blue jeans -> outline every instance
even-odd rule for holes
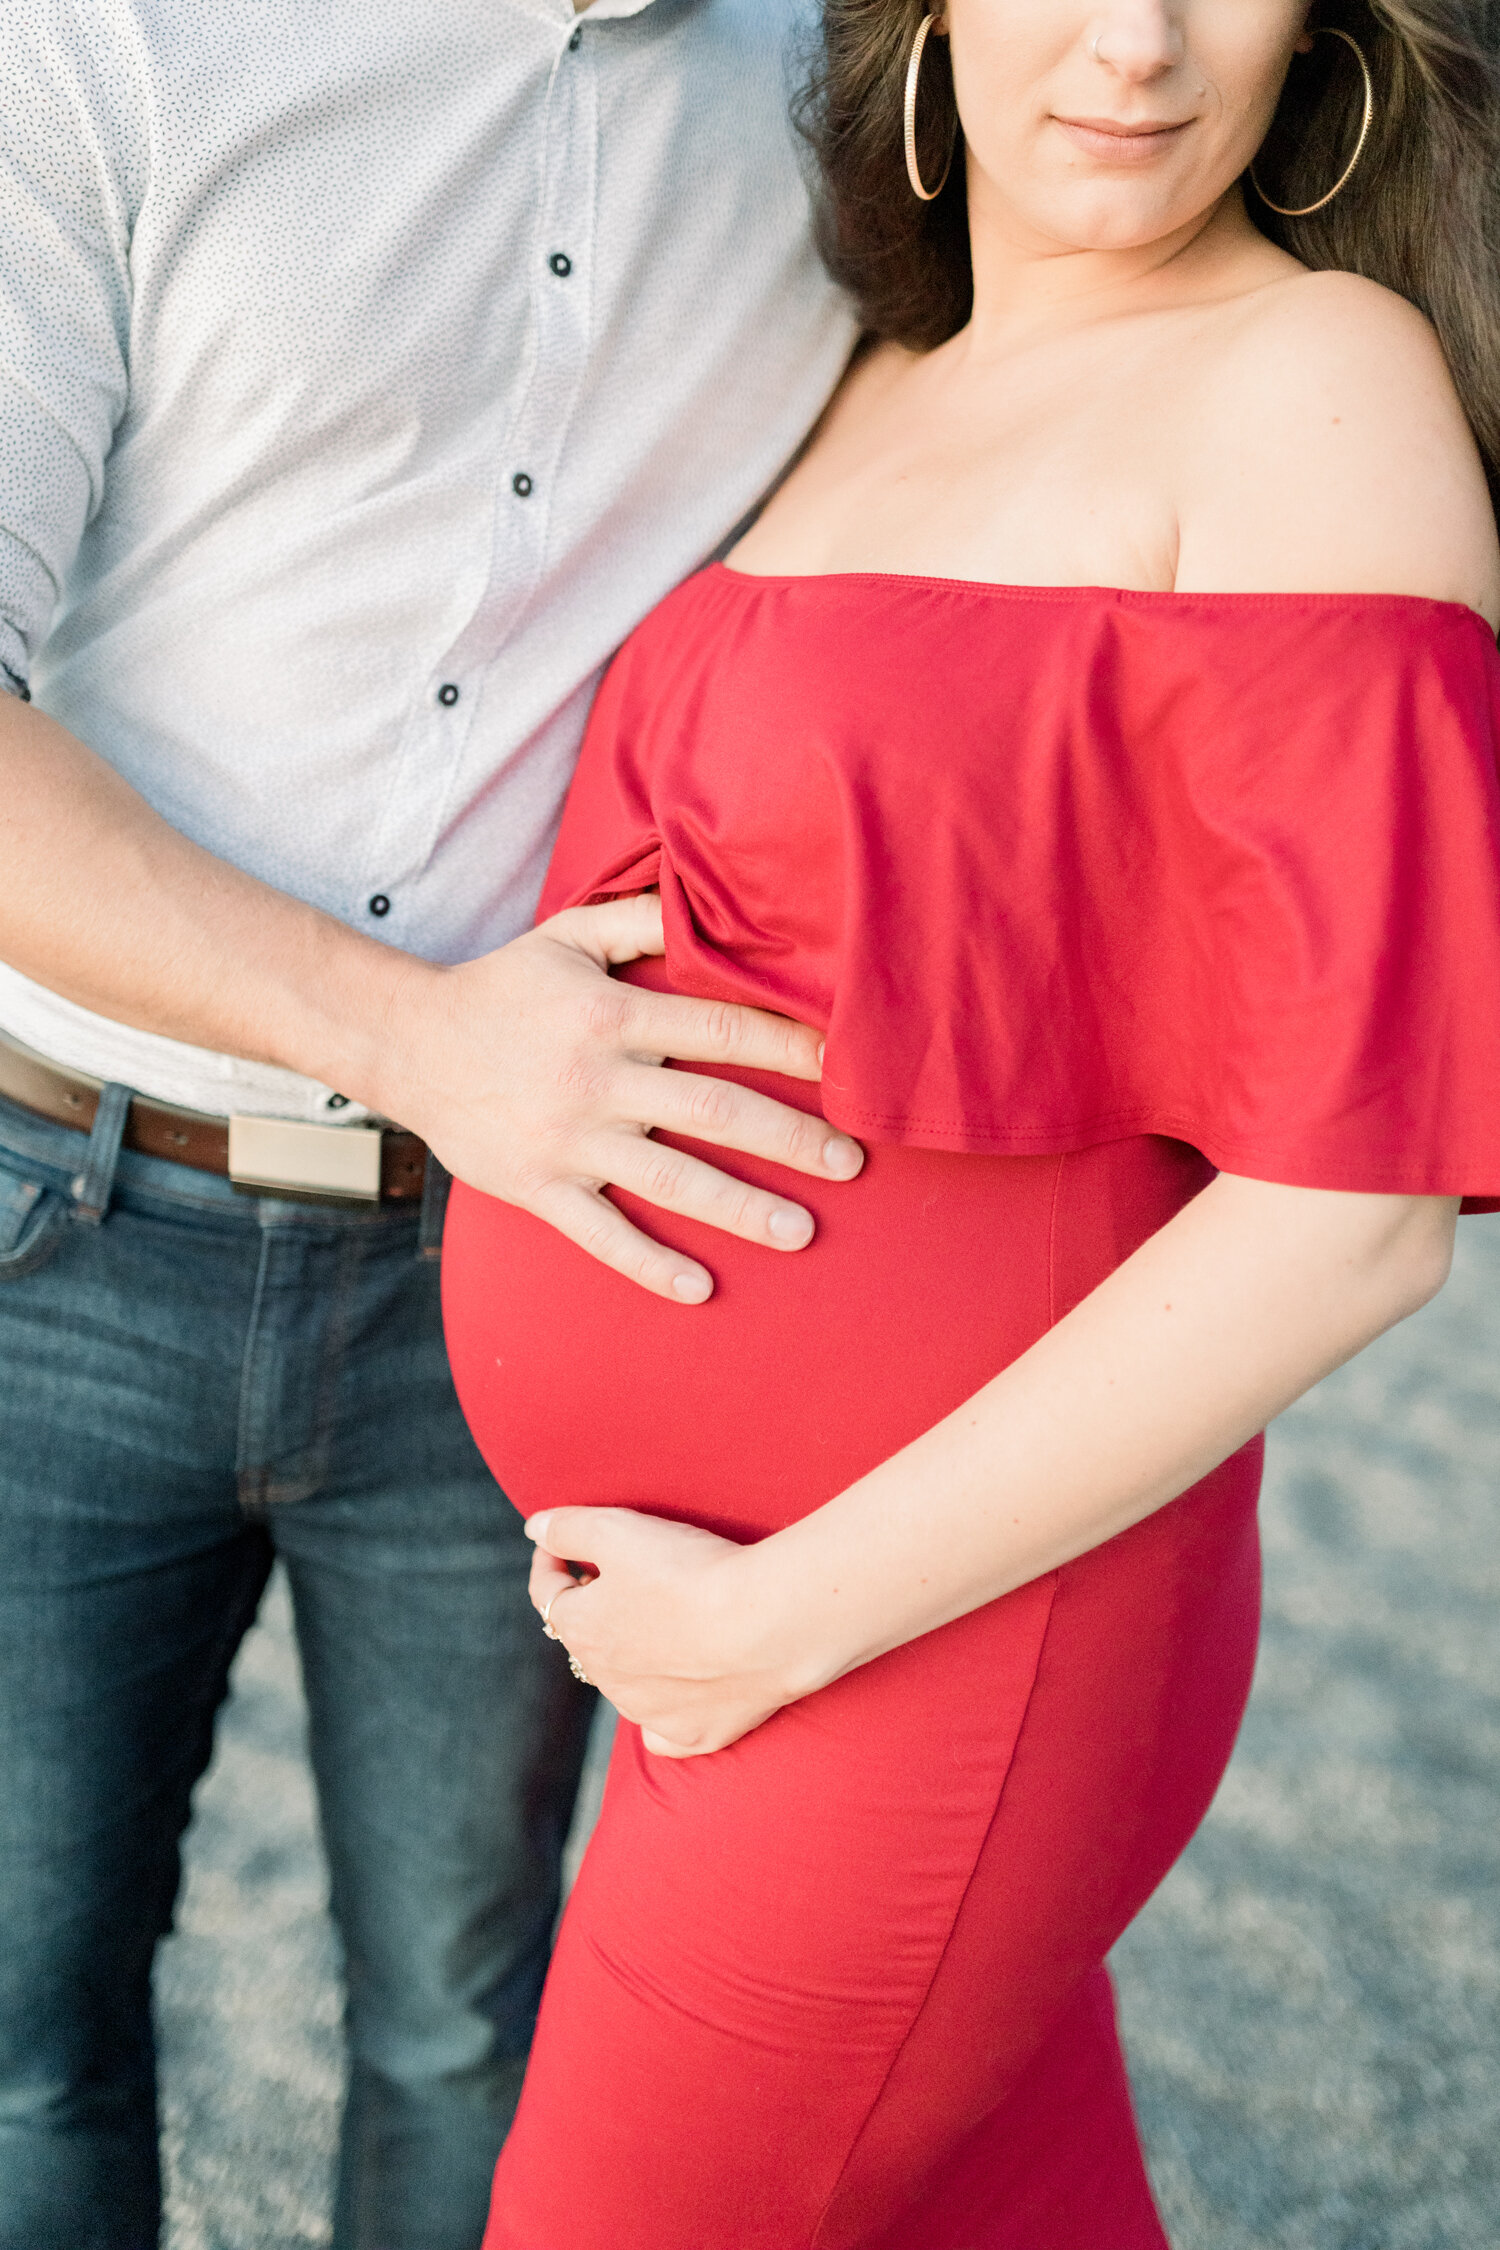
[[[336,2250],[478,2250],[492,2169],[520,2083],[558,1900],[558,1871],[593,1698],[578,1690],[526,1601],[527,1545],[460,1419],[442,1348],[435,1259],[423,1256],[411,1207],[328,1208],[238,1194],[227,1181],[117,1149],[124,1090],[104,1100],[91,1139],[0,1102],[0,2250],[146,2250],[159,2239],[159,2184],[150,1982],[154,1946],[170,1926],[192,1789],[206,1766],[230,1664],[278,1555],[290,1581],[311,1717],[312,1755],[346,1965],[350,2077],[337,2193]]]

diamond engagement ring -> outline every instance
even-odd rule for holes
[[[545,1605],[541,1613],[542,1628],[546,1637],[557,1642],[561,1638],[551,1622],[551,1611],[557,1599],[562,1591],[572,1590],[572,1584],[557,1589]]]

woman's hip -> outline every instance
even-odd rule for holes
[[[808,2243],[836,2191],[855,2211],[898,2210],[957,2144],[1012,2095],[1125,1925],[1176,1857],[1208,1805],[1232,1746],[1252,1667],[1258,1602],[1254,1510],[1259,1448],[1249,1448],[1159,1515],[1065,1568],[843,1678],[714,1756],[680,1761],[649,1757],[634,1729],[622,1728],[601,1818],[564,1923],[520,2119],[500,2172],[499,2199],[516,2242],[554,2245],[543,2224],[561,2151],[569,2180],[609,2218],[558,2238],[558,2250]],[[631,2180],[624,2206],[608,2200],[621,2175]]]

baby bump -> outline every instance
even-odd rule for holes
[[[561,1504],[620,1505],[691,1520],[736,1539],[762,1535],[807,1512],[929,1428],[1006,1366],[1195,1192],[1209,1175],[1197,1153],[1162,1138],[1137,1138],[1066,1156],[988,1157],[891,1146],[870,1147],[863,1173],[850,1184],[807,1180],[755,1159],[698,1146],[694,1151],[748,1182],[796,1196],[815,1216],[817,1235],[804,1251],[778,1254],[618,1195],[618,1204],[643,1229],[700,1260],[715,1275],[715,1295],[701,1307],[668,1303],[613,1274],[532,1216],[456,1184],[444,1246],[444,1302],[450,1355],[461,1404],[489,1467],[523,1513]],[[717,1071],[813,1112],[818,1089],[776,1077]]]

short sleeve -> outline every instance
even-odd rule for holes
[[[106,458],[127,399],[130,241],[145,182],[148,121],[128,45],[109,31],[117,11],[64,0],[31,0],[9,12],[0,49],[0,204],[5,220],[4,256],[0,260],[0,681],[14,692],[24,689],[85,526],[100,502]]]
[[[1484,621],[1453,604],[1348,599],[1345,603],[1114,612],[1071,647],[1076,683],[1053,688],[1066,715],[1005,732],[1005,801],[908,831],[894,888],[918,925],[914,947],[892,917],[840,977],[829,1029],[825,1098],[848,1130],[950,1148],[1039,1153],[1146,1131],[1190,1141],[1220,1169],[1307,1187],[1490,1198],[1500,1194],[1500,802],[1496,772],[1500,663]]]

